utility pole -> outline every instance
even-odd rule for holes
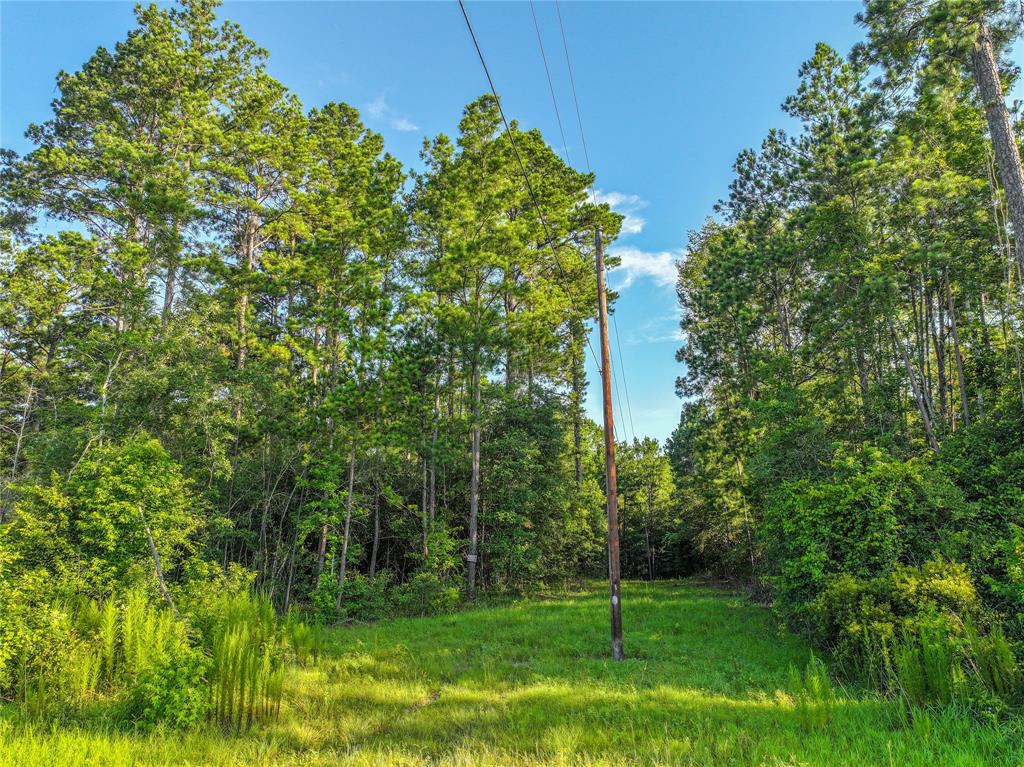
[[[615,445],[612,400],[612,385],[608,336],[607,303],[603,249],[600,227],[595,229],[595,241],[601,359],[606,476],[607,519],[608,523],[608,550],[612,651],[614,660],[624,659],[622,636],[620,571],[620,550],[617,514],[617,474],[615,460]]]

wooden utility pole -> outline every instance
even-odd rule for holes
[[[620,550],[617,514],[617,474],[615,460],[615,445],[612,400],[612,385],[608,336],[607,303],[603,249],[600,228],[595,230],[595,241],[601,357],[601,371],[603,400],[608,538],[608,550],[612,651],[614,660],[624,659],[622,636],[620,573]]]

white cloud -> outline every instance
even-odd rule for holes
[[[365,114],[372,119],[385,122],[393,129],[404,132],[419,131],[419,126],[414,123],[407,117],[401,114],[386,101],[386,93],[383,92],[364,108]]]
[[[616,212],[622,214],[624,218],[620,234],[623,236],[641,233],[646,224],[646,220],[637,213],[648,204],[637,195],[615,192],[605,192],[596,188],[593,193],[598,203],[606,203]]]
[[[678,311],[674,311],[665,314],[648,316],[631,324],[623,339],[623,343],[629,346],[644,346],[649,344],[671,342],[676,344],[684,339],[680,324],[680,317]]]
[[[677,277],[676,263],[682,258],[682,251],[646,251],[630,246],[616,246],[608,252],[621,260],[621,264],[612,271],[613,275],[622,277],[623,281],[615,287],[620,290],[627,288],[640,278],[645,277],[652,279],[656,285],[664,287],[675,285]]]

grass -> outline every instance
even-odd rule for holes
[[[226,737],[215,731],[140,734],[67,728],[45,729],[23,723],[10,712],[0,720],[0,765],[104,765],[304,765],[491,765],[506,767],[533,765],[768,765],[877,765],[939,767],[962,765],[1024,765],[1024,730],[1019,721],[988,725],[953,711],[908,713],[898,705],[866,692],[832,689],[805,645],[776,626],[769,612],[728,594],[693,582],[625,585],[623,603],[627,661],[608,661],[607,600],[601,588],[446,616],[397,620],[329,632],[318,664],[288,669],[280,720],[242,736]]]

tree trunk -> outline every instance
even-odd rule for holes
[[[427,458],[424,454],[421,458],[421,506],[422,550],[424,558],[428,555],[428,542],[430,523],[428,503],[429,503],[429,493],[428,462]]]
[[[644,523],[646,547],[647,561],[649,576],[649,580],[654,580],[654,553],[651,542],[651,536],[650,529],[654,506],[654,495],[653,488],[649,482],[647,496],[647,512]]]
[[[946,364],[945,314],[942,300],[937,300],[936,305],[936,317],[937,330],[931,329],[932,343],[934,348],[938,380],[939,412],[944,425],[948,425],[948,395],[949,391]]]
[[[432,524],[436,517],[437,500],[436,487],[436,453],[438,434],[438,423],[440,403],[440,395],[438,386],[435,386],[435,394],[430,456],[429,481],[429,520]]]
[[[970,426],[969,396],[967,391],[965,374],[960,342],[951,290],[947,276],[944,281],[950,321],[950,328],[953,341],[955,362],[961,399],[963,423],[965,427]]]
[[[929,408],[915,374],[907,349],[897,335],[891,319],[886,318],[893,343],[897,346],[901,355],[904,365],[918,409],[928,443],[932,450],[938,451],[939,447],[935,436]]]
[[[343,534],[341,555],[340,559],[338,581],[339,586],[336,598],[336,607],[340,608],[342,599],[342,589],[345,579],[347,563],[347,556],[350,539],[351,520],[353,509],[355,465],[355,449],[354,444],[350,449],[348,486],[346,504],[346,515]]]
[[[1007,108],[990,31],[983,19],[979,24],[972,55],[973,69],[991,138],[999,176],[1005,192],[1007,205],[1015,236],[1015,250],[1018,266],[1024,274],[1024,170]]]
[[[171,316],[176,289],[178,264],[176,258],[171,260],[167,267],[161,323],[166,324],[169,320]]]
[[[375,480],[374,485],[374,528],[373,539],[369,569],[369,578],[375,579],[380,537],[380,494]]]
[[[143,522],[144,528],[154,565],[158,583],[158,587],[162,595],[169,604],[174,615],[177,616],[178,612],[171,596],[166,587],[165,581],[158,552],[150,527],[146,521],[145,516],[140,505],[139,512]]]
[[[478,520],[480,476],[480,449],[481,437],[480,412],[481,388],[479,378],[479,364],[475,361],[472,367],[472,379],[473,395],[472,418],[471,453],[472,460],[470,489],[469,552],[467,556],[467,585],[470,596],[475,592],[477,568]]]
[[[35,392],[34,383],[30,380],[23,405],[21,418],[17,434],[14,452],[12,458],[10,478],[10,483],[13,483],[17,478],[22,448],[24,441],[25,428],[29,418]],[[8,502],[5,498],[0,505],[0,525],[4,522]]]

